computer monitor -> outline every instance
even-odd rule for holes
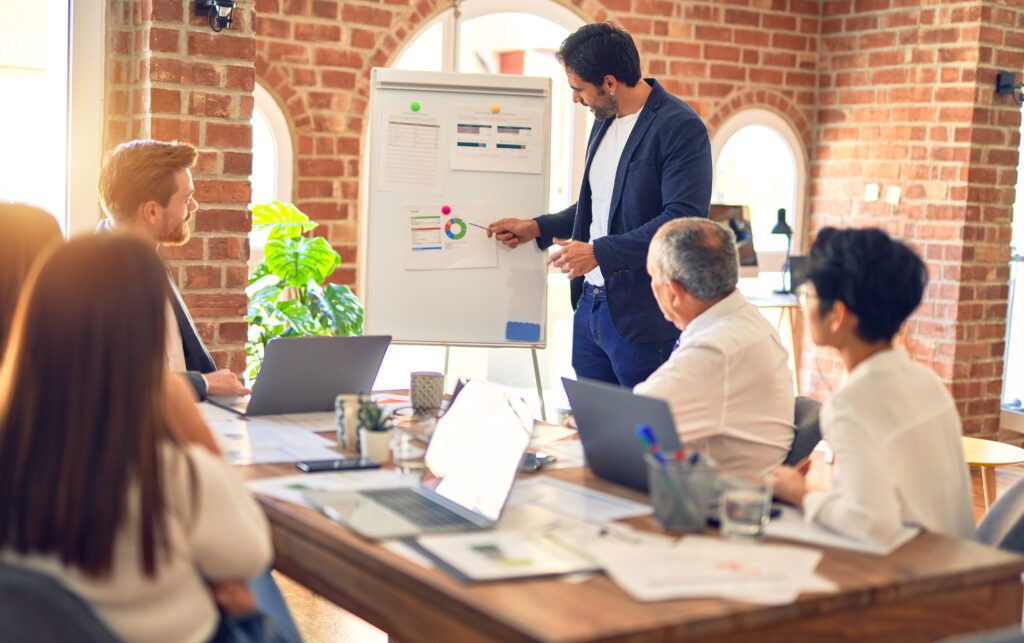
[[[727,227],[732,230],[736,238],[736,243],[740,261],[740,269],[739,278],[758,277],[758,261],[754,245],[752,227],[748,206],[723,204],[711,204],[709,212],[709,219]]]

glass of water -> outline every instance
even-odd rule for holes
[[[721,492],[719,508],[720,530],[722,535],[733,540],[758,541],[763,539],[770,516],[772,493],[771,478],[764,476],[727,475],[720,478]]]
[[[412,407],[401,407],[395,411],[392,417],[394,424],[391,446],[392,460],[395,466],[406,472],[421,469],[427,444],[436,426],[439,414],[436,410],[423,413],[416,413]]]

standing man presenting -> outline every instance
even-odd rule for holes
[[[562,247],[547,260],[573,280],[571,291],[575,310],[572,360],[576,375],[631,387],[644,380],[668,358],[680,331],[663,317],[653,296],[646,264],[649,242],[661,225],[672,219],[689,216],[706,217],[709,209],[712,175],[710,143],[704,123],[688,105],[667,93],[655,79],[641,79],[639,54],[629,33],[608,24],[590,24],[567,37],[556,55],[565,70],[574,101],[590,108],[597,120],[589,138],[583,181],[578,201],[563,211],[530,219],[504,218],[490,224],[489,233],[511,248],[534,239],[542,250],[556,244]]]
[[[148,140],[136,140],[121,144],[106,156],[100,171],[99,196],[110,223],[117,231],[137,235],[156,247],[162,245],[184,245],[190,238],[189,222],[198,209],[191,172],[197,158],[197,150],[191,145]],[[167,366],[170,370],[185,373],[200,401],[210,396],[235,396],[249,393],[234,373],[227,369],[218,369],[200,337],[174,281],[168,273],[172,297],[168,306]]]

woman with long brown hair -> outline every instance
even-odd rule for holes
[[[0,357],[2,357],[15,307],[23,284],[36,259],[50,246],[61,239],[61,231],[54,217],[45,211],[30,205],[14,203],[0,203],[0,288]]]
[[[167,287],[166,272],[152,248],[126,235],[100,235],[77,239],[56,249],[30,278],[19,301],[5,358],[0,366],[0,560],[52,575],[87,601],[118,638],[142,641],[202,641],[211,638],[220,622],[212,583],[256,578],[269,564],[272,551],[266,519],[223,460],[183,378],[167,372],[164,354]]]

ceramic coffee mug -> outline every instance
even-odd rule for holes
[[[436,372],[412,372],[410,378],[410,401],[417,413],[423,413],[433,410],[440,410],[444,389],[444,374]]]

